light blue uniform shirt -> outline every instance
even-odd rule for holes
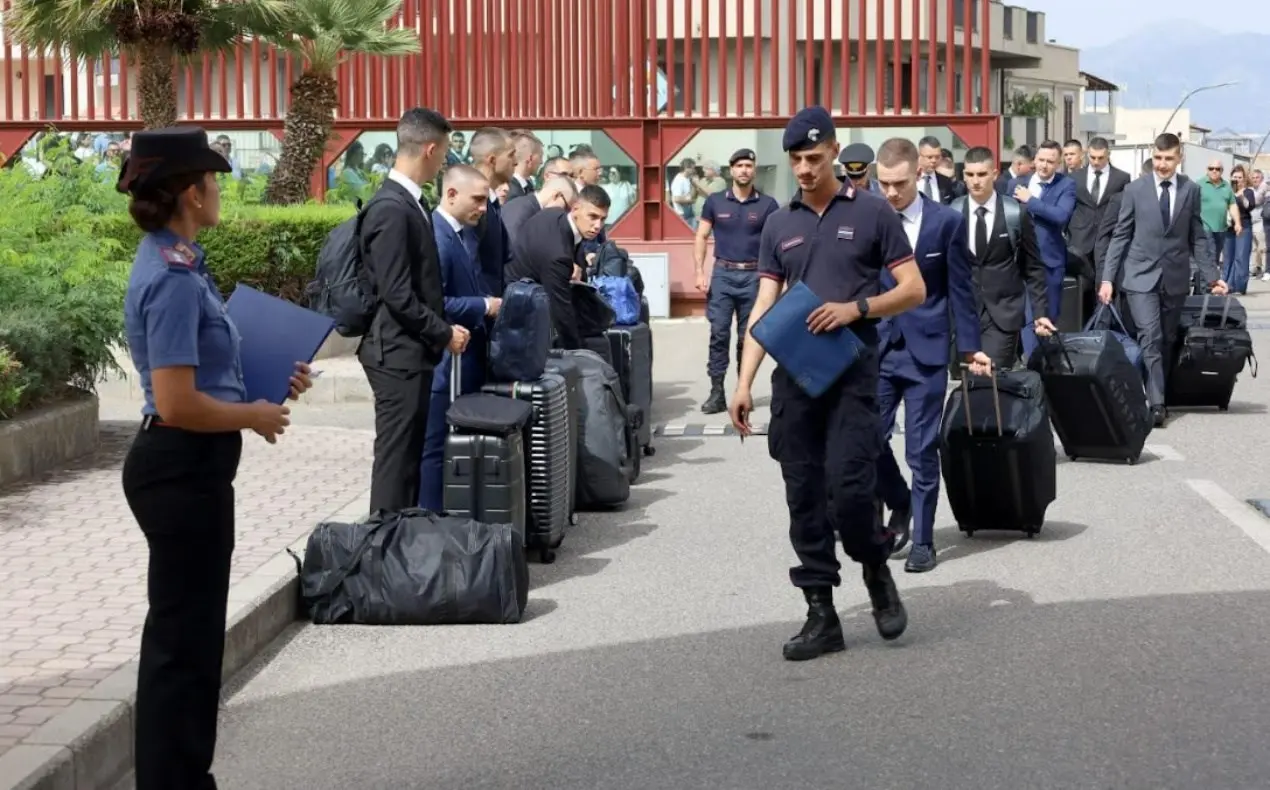
[[[151,370],[167,367],[194,367],[197,391],[224,402],[245,402],[246,396],[239,351],[240,337],[226,311],[226,305],[205,265],[203,251],[198,245],[186,242],[170,231],[164,230],[144,236],[138,248],[131,272],[124,305],[126,336],[134,366],[140,376],[145,402],[142,414],[158,416],[154,404]]]

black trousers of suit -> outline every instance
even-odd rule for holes
[[[990,358],[995,369],[1009,369],[1013,367],[1018,358],[1019,331],[1007,331],[999,327],[986,310],[981,310],[980,315],[981,339],[981,348],[984,354]]]
[[[416,371],[370,366],[364,366],[374,398],[376,434],[374,444],[370,506],[372,513],[378,510],[397,511],[418,506],[420,484],[419,467],[425,444],[433,371],[431,367]]]

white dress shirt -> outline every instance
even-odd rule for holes
[[[968,205],[969,217],[968,228],[969,238],[968,243],[971,254],[978,256],[979,252],[976,248],[975,238],[978,224],[981,220],[978,215],[978,208],[986,208],[986,212],[981,221],[985,223],[985,236],[991,244],[995,217],[996,200],[991,198],[987,203],[980,204],[972,197],[968,197]]]
[[[1178,173],[1175,172],[1173,176],[1168,179],[1170,183],[1169,196],[1170,222],[1176,217],[1178,200]],[[1163,190],[1160,186],[1163,180],[1158,174],[1153,173],[1154,182],[1157,200],[1161,197]]]
[[[1105,197],[1110,167],[1106,166],[1099,171],[1091,166],[1087,168],[1087,189],[1092,196],[1093,192],[1096,173],[1101,171],[1102,177],[1099,181],[1100,192],[1096,203],[1102,203]]]
[[[916,251],[917,244],[923,213],[923,198],[919,195],[906,208],[898,212],[901,217],[904,229],[912,249]]]
[[[1053,177],[1048,180],[1042,180],[1037,174],[1033,173],[1029,181],[1029,191],[1032,197],[1039,198],[1042,196],[1042,186],[1052,184]]]
[[[425,219],[425,222],[430,229],[432,226],[431,218],[428,216],[428,212],[422,203],[422,191],[420,186],[407,176],[394,169],[388,173],[388,179],[397,183],[407,190],[414,199]]]

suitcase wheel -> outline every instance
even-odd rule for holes
[[[653,456],[656,452],[656,448],[650,445],[649,445],[642,448],[643,455],[647,457]]]
[[[1127,465],[1133,465],[1135,464],[1137,459],[1133,457],[1128,457],[1125,459]]]
[[[552,564],[556,559],[557,555],[554,550],[546,547],[543,547],[540,551],[540,561],[544,564]]]
[[[1230,403],[1227,400],[1226,402],[1218,405],[1218,410],[1224,412],[1229,410]]]
[[[569,517],[569,522],[570,526],[577,526],[579,522],[579,517],[577,513],[572,513]]]
[[[959,524],[959,529],[968,537],[973,537],[975,530],[974,528],[970,528],[960,525]]]
[[[1069,461],[1074,462],[1078,460],[1078,456],[1074,454],[1069,454],[1068,457]]]

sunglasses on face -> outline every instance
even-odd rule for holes
[[[1213,172],[1219,172],[1217,173],[1223,172],[1223,168],[1221,167],[1207,167],[1208,171]]]

